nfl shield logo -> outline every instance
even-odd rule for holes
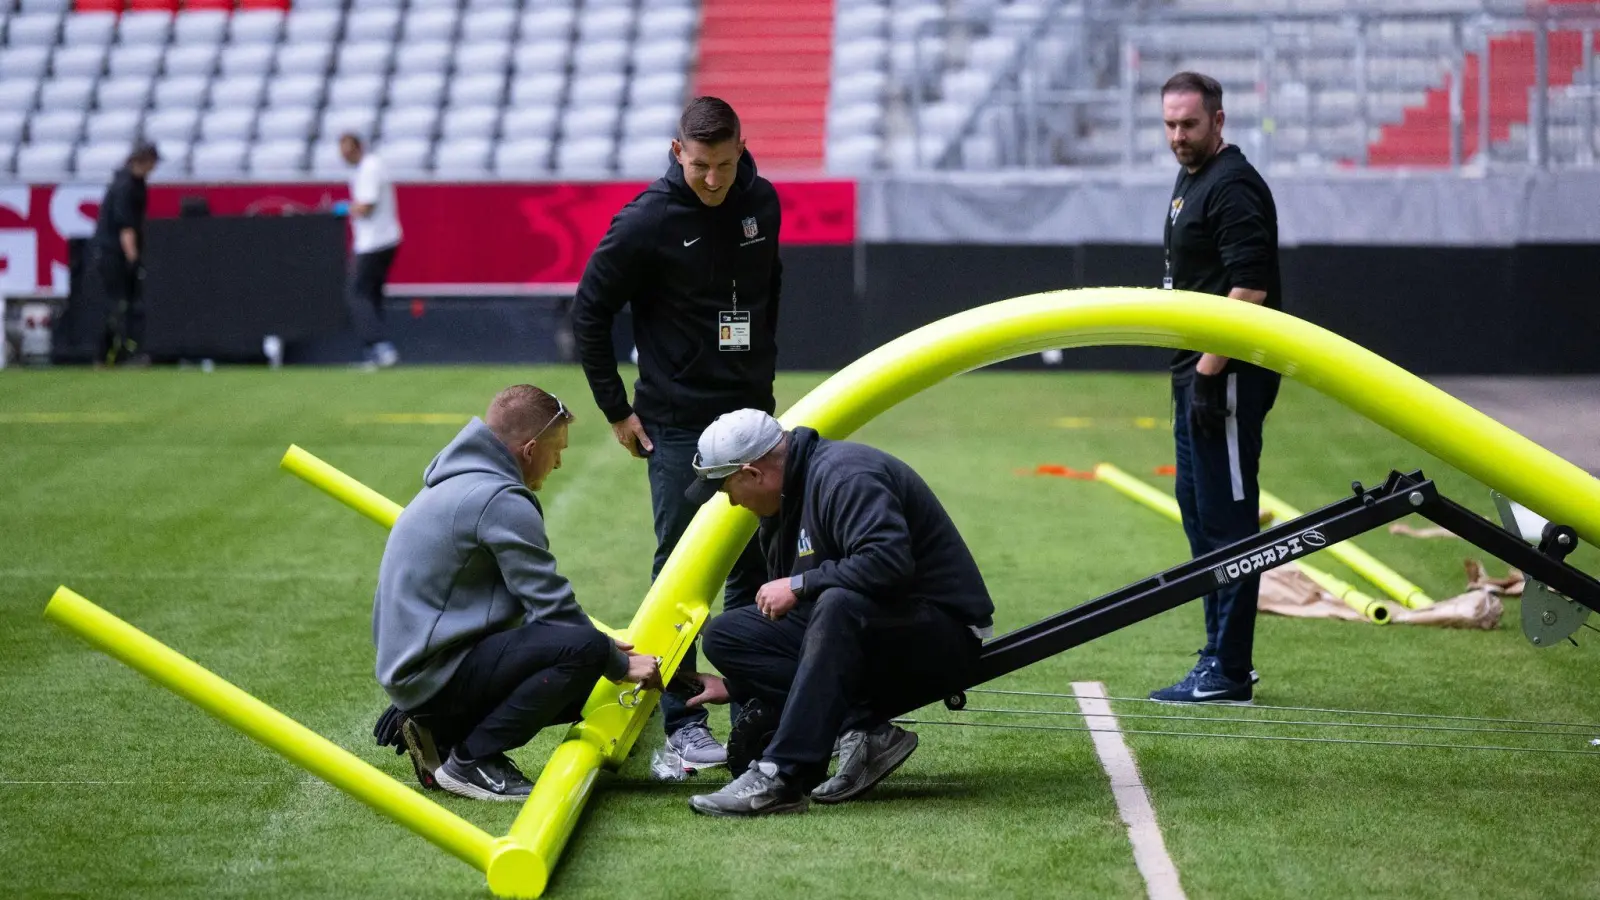
[[[756,217],[749,217],[742,220],[744,238],[749,239],[755,238],[758,233],[758,227]]]

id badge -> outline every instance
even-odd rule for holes
[[[747,310],[732,310],[718,313],[718,345],[720,351],[750,351],[751,313]]]
[[[1162,289],[1167,290],[1173,290],[1173,280],[1171,276],[1165,276],[1162,280]]]

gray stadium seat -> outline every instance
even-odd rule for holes
[[[302,136],[294,139],[279,139],[260,142],[251,147],[248,155],[247,166],[251,175],[263,178],[284,178],[297,177],[304,172],[307,153],[307,140]]]
[[[164,57],[163,72],[169,75],[210,75],[215,69],[221,45],[213,44],[197,44],[185,46],[174,46],[168,49]],[[237,58],[241,55],[239,51],[246,48],[236,48],[230,51],[230,57]]]
[[[570,90],[569,102],[575,105],[591,105],[617,107],[621,104],[628,80],[625,75],[618,73],[574,77]]]
[[[577,20],[577,31],[580,40],[584,42],[606,41],[619,39],[626,40],[632,33],[635,16],[631,9],[616,8],[591,11],[586,7],[583,16]]]
[[[0,109],[0,142],[8,148],[20,142],[23,136],[27,115],[25,111],[13,109]]]
[[[382,101],[385,84],[385,79],[382,75],[370,74],[337,76],[327,83],[327,103],[331,106],[376,106]]]
[[[556,170],[564,175],[597,178],[609,176],[613,171],[614,142],[609,138],[597,138],[563,141],[556,149]]]
[[[51,140],[30,142],[18,148],[13,169],[20,180],[35,182],[48,182],[55,181],[69,174],[73,145],[70,141]]]
[[[254,132],[256,111],[253,107],[248,109],[232,108],[215,108],[204,113],[200,120],[199,136],[208,143],[220,140],[248,140]]]
[[[283,30],[285,17],[283,12],[276,10],[237,10],[229,17],[228,40],[236,48],[241,45],[262,44],[275,44]]]
[[[492,141],[478,136],[441,141],[435,148],[434,170],[437,177],[467,179],[480,178],[488,174],[492,149]]]
[[[889,49],[888,42],[880,38],[850,39],[835,45],[832,63],[832,70],[835,75],[845,75],[860,71],[883,71],[887,65]]]
[[[141,112],[137,110],[119,109],[107,109],[91,113],[87,119],[84,132],[86,141],[91,143],[117,142],[127,148],[139,131]]]
[[[102,79],[96,86],[96,107],[102,109],[118,109],[143,110],[149,101],[154,79],[147,76],[124,76]]]
[[[442,139],[457,140],[482,138],[486,139],[494,137],[499,124],[501,113],[498,105],[478,105],[446,108],[441,122],[440,133]]]
[[[842,139],[878,134],[883,126],[884,112],[882,105],[867,103],[833,107],[829,110],[827,122],[827,133],[830,142],[837,138]]]
[[[501,122],[501,134],[507,140],[517,140],[536,139],[550,141],[555,133],[560,113],[559,108],[554,105],[543,106],[523,104],[515,104],[506,110]]]
[[[62,16],[58,13],[24,13],[10,19],[7,24],[7,53],[14,52],[13,48],[28,47],[49,47],[55,44],[62,25]]]
[[[337,53],[336,72],[341,75],[377,74],[381,75],[387,73],[392,53],[393,45],[383,41],[368,41],[357,43],[345,43],[339,46]]]
[[[262,112],[257,122],[257,132],[259,140],[299,139],[303,141],[313,133],[316,122],[316,111],[314,107],[307,105],[271,108]]]
[[[450,80],[448,87],[448,105],[458,107],[487,106],[498,106],[504,94],[506,80],[504,74],[466,75],[458,74]]]
[[[20,0],[20,11],[24,13],[62,13],[72,9],[72,0]]]
[[[235,76],[216,79],[212,83],[210,93],[210,107],[221,109],[253,109],[260,104],[265,92],[266,78],[260,74]]]
[[[646,7],[641,11],[637,34],[641,38],[661,39],[668,38],[688,39],[693,35],[697,22],[696,10],[686,7],[668,7],[656,8]]]
[[[420,9],[413,5],[404,17],[401,29],[402,42],[414,42],[435,40],[450,41],[454,39],[458,26],[459,14],[455,8],[430,8]]]
[[[623,114],[623,131],[629,140],[644,138],[674,137],[682,110],[676,105],[657,104],[651,106],[630,108]]]
[[[515,10],[509,6],[471,11],[462,18],[460,40],[464,43],[490,40],[509,41],[515,34],[517,19]]]
[[[69,47],[105,46],[111,43],[115,34],[118,15],[110,12],[84,12],[65,17],[62,27],[62,45]]]
[[[95,45],[74,47],[62,46],[56,49],[51,60],[51,71],[56,77],[71,76],[81,76],[96,77],[103,71],[108,53],[107,48]]]
[[[335,9],[307,9],[301,8],[290,11],[284,22],[283,43],[286,48],[309,43],[324,43],[331,42],[337,37],[341,22],[341,14]]]
[[[425,73],[399,76],[391,79],[388,86],[389,103],[396,105],[425,105],[436,106],[443,100],[447,77],[441,73]]]
[[[664,103],[680,105],[684,103],[686,87],[686,78],[682,72],[636,75],[629,86],[629,104],[633,106],[644,106]]]
[[[523,43],[546,40],[566,40],[571,36],[573,23],[575,17],[570,9],[536,9],[524,14],[521,18],[518,30],[518,40]]]
[[[79,139],[86,113],[83,109],[50,109],[46,108],[35,113],[29,121],[29,132],[30,142],[43,143],[62,141],[71,144]]]
[[[595,106],[570,106],[563,114],[561,127],[563,140],[582,139],[600,137],[612,138],[617,128],[619,108],[614,105],[599,105]]]
[[[81,110],[89,108],[95,82],[94,78],[82,76],[55,77],[43,82],[39,94],[39,109],[43,111],[58,110]]]
[[[888,11],[882,7],[864,6],[860,7],[840,9],[836,15],[834,33],[840,35],[849,35],[854,37],[882,36],[887,32]]]
[[[351,42],[392,41],[398,33],[401,14],[399,7],[354,10],[346,17],[344,29],[344,41]]]
[[[36,81],[48,68],[50,52],[47,46],[31,46],[7,47],[0,53],[0,79],[14,80],[27,78]]]
[[[275,70],[279,77],[291,77],[299,75],[316,75],[320,77],[328,71],[333,61],[334,51],[334,44],[308,41],[301,43],[284,43],[276,49]]]
[[[173,42],[181,44],[214,44],[221,43],[226,32],[230,13],[219,10],[188,10],[176,18],[173,29]]]
[[[337,133],[325,136],[312,144],[310,151],[309,168],[313,177],[328,180],[347,180],[353,171],[339,153]]]
[[[977,103],[988,95],[995,82],[995,77],[991,72],[971,68],[947,73],[943,78],[942,92],[946,99],[966,103]]]
[[[559,41],[525,41],[518,44],[513,49],[512,67],[519,75],[524,74],[556,72],[564,73],[569,59],[570,45],[566,40]]]
[[[502,142],[493,147],[493,167],[496,175],[506,178],[546,176],[550,171],[551,142],[547,139],[531,139]]]
[[[436,129],[438,120],[438,108],[431,106],[415,106],[389,107],[383,115],[379,131],[379,139],[386,142],[399,138],[410,138],[431,139]]]
[[[144,124],[144,134],[149,139],[156,142],[159,150],[165,140],[187,143],[193,140],[198,128],[199,111],[192,107],[153,110],[147,115]]]
[[[491,40],[458,43],[454,48],[452,67],[457,78],[488,73],[502,73],[507,67],[511,57],[512,45],[508,40]]]
[[[444,10],[454,11],[458,8],[459,0],[410,0],[409,5],[410,11],[423,11]]]
[[[221,71],[224,75],[267,74],[272,70],[276,49],[274,45],[265,43],[238,45],[227,45],[220,58]],[[171,64],[173,52],[169,51],[167,72],[172,72]]]
[[[125,45],[160,45],[165,43],[172,30],[173,14],[162,11],[132,11],[123,13],[118,24],[118,43]]]
[[[32,77],[6,78],[0,81],[0,110],[7,110],[25,112],[33,108],[39,87],[39,79]],[[0,59],[4,54],[0,52]]]
[[[243,175],[249,145],[244,140],[225,140],[205,141],[195,144],[191,149],[189,170],[196,179],[210,180],[236,180]]]
[[[635,73],[648,73],[668,71],[683,71],[690,59],[692,47],[687,40],[667,39],[665,40],[654,40],[634,45],[632,52],[632,65]]]
[[[625,143],[618,152],[617,167],[619,175],[652,179],[663,174],[666,170],[670,153],[670,145],[663,140],[636,140]]]
[[[856,72],[849,76],[833,79],[830,102],[836,105],[848,105],[858,103],[876,103],[882,100],[887,82],[887,77],[880,72]]]
[[[626,40],[605,40],[578,43],[573,50],[572,61],[575,74],[581,75],[623,72],[627,65],[630,47]]]
[[[510,9],[514,12],[519,0],[467,0],[467,14],[465,18],[469,23],[472,18],[491,12],[497,12]]]
[[[319,75],[281,75],[268,82],[267,102],[270,107],[316,107],[322,103],[325,89],[325,79]]]
[[[397,45],[393,59],[394,71],[398,74],[429,73],[441,73],[449,70],[453,46],[449,41],[431,41],[403,42]]]
[[[190,142],[174,140],[157,140],[156,144],[161,158],[160,165],[152,179],[159,180],[171,177],[180,177],[187,174],[191,148]]]
[[[173,108],[190,107],[197,108],[203,105],[209,86],[209,79],[199,76],[175,76],[157,80],[154,89],[153,105],[158,108]]]
[[[323,109],[319,119],[318,134],[324,138],[335,138],[344,133],[349,132],[370,140],[375,130],[378,114],[376,106],[348,106],[342,107],[330,105]]]
[[[410,178],[428,174],[433,145],[428,139],[400,138],[383,142],[377,146],[377,152],[381,155],[386,169],[391,176],[397,179]]]
[[[133,45],[116,45],[112,47],[108,59],[108,71],[116,75],[133,74],[154,74],[159,71],[164,48],[161,44],[135,44]]]
[[[539,74],[515,78],[511,84],[510,103],[513,109],[529,105],[554,106],[560,102],[566,81],[563,75]]]

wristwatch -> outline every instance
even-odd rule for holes
[[[789,586],[791,590],[797,597],[801,596],[804,590],[804,572],[792,576],[789,582]]]

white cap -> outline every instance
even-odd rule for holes
[[[782,425],[770,415],[757,409],[742,409],[718,417],[700,436],[693,465],[697,478],[684,493],[687,499],[702,504],[718,491],[724,479],[766,455],[781,441],[784,433]]]

